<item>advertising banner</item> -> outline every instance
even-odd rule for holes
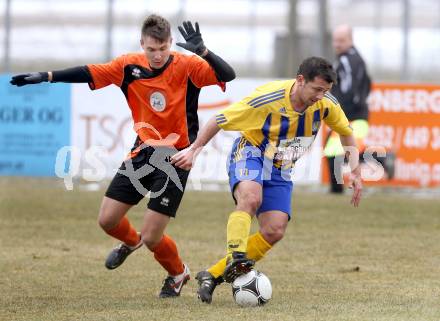
[[[372,150],[376,147],[382,147],[386,152],[395,154],[394,168],[394,176],[390,179],[384,172],[379,179],[370,180],[366,179],[366,184],[392,186],[425,187],[432,187],[440,185],[440,85],[404,84],[396,84],[374,83],[369,98],[369,106],[370,112],[368,137],[365,142],[367,147]],[[323,181],[328,183],[328,175],[327,164],[323,161]]]
[[[396,155],[394,179],[380,181],[381,184],[426,187],[440,185],[440,85],[388,84],[375,84],[369,100],[369,106],[371,111],[369,136],[367,141],[367,145],[382,145],[388,150],[393,151]]]
[[[50,84],[46,83],[37,85],[18,87],[10,85],[10,75],[1,75],[0,81],[0,175],[39,176],[55,176],[55,163],[58,150],[64,146],[70,144],[70,84]]]

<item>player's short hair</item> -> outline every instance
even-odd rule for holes
[[[299,67],[297,75],[301,75],[305,78],[306,82],[313,81],[315,77],[319,77],[325,80],[326,82],[335,84],[337,82],[337,78],[336,73],[333,68],[331,63],[329,63],[326,59],[319,57],[309,57],[304,60]]]
[[[146,37],[149,36],[159,41],[164,42],[168,40],[171,37],[170,24],[166,19],[158,15],[152,14],[145,19],[143,23],[141,33],[142,37]]]

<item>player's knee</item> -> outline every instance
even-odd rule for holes
[[[101,212],[98,217],[98,225],[105,231],[111,230],[112,229],[116,227],[119,223],[119,221],[115,221],[112,217]]]
[[[251,214],[256,212],[261,205],[262,200],[260,196],[254,193],[243,193],[245,194],[241,195],[240,199],[237,200],[238,206]]]
[[[144,244],[149,250],[153,251],[155,247],[159,244],[162,237],[158,237],[152,233],[146,232],[142,232],[142,240]]]
[[[282,225],[269,225],[271,226],[266,226],[261,228],[260,231],[263,237],[269,244],[273,245],[278,242],[284,237],[285,231],[285,227]]]

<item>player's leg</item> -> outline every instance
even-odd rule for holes
[[[165,279],[159,297],[163,298],[179,296],[183,287],[190,278],[190,272],[188,266],[184,264],[179,254],[175,241],[168,235],[164,234],[167,225],[172,217],[175,217],[183,195],[189,173],[190,172],[170,166],[168,170],[173,171],[167,174],[160,170],[155,170],[151,177],[152,182],[150,199],[148,205],[148,209],[144,217],[144,221],[142,229],[142,240],[149,250],[154,253],[154,257],[159,264],[167,271],[168,275]]]
[[[270,180],[265,180],[263,186],[264,190],[263,201],[257,214],[257,218],[259,223],[259,232],[262,239],[266,242],[255,243],[254,255],[261,259],[270,248],[283,238],[285,232],[291,215],[291,205],[293,186],[292,181],[284,178],[280,169],[274,169]],[[290,178],[290,174],[285,176]]]
[[[229,217],[227,227],[227,264],[224,270],[223,275],[224,280],[229,283],[233,281],[237,277],[248,272],[254,264],[254,261],[249,259],[246,254],[247,247],[252,217],[255,215],[262,201],[262,187],[260,183],[253,181],[241,181],[236,186],[234,193],[234,197],[237,203],[236,209]]]
[[[279,211],[267,211],[258,215],[258,221],[260,226],[259,231],[261,238],[258,243],[256,241],[252,249],[254,253],[253,256],[258,260],[262,259],[269,250],[278,242],[283,238],[289,221],[289,217],[286,213]]]
[[[114,269],[120,266],[130,254],[142,245],[139,235],[134,227],[130,223],[126,215],[129,209],[144,197],[136,191],[132,185],[128,177],[117,173],[110,184],[104,197],[101,206],[98,219],[98,223],[105,232],[122,242],[110,252],[106,260],[105,265],[108,269]]]
[[[183,286],[189,279],[189,269],[182,261],[179,255],[175,241],[169,236],[164,234],[166,227],[170,220],[170,216],[148,209],[144,216],[144,221],[141,234],[143,242],[154,255],[154,257],[159,264],[168,272],[168,276],[165,280],[164,285],[160,294],[160,297],[172,297],[180,295],[180,292]]]
[[[284,235],[288,223],[289,217],[286,213],[279,211],[267,211],[258,215],[259,231],[249,236],[246,252],[248,258],[256,262],[262,259],[266,254],[277,242],[281,240]],[[225,256],[214,265],[207,270],[213,278],[220,282],[225,268],[226,267],[227,257]]]
[[[293,187],[291,180],[286,180],[284,176],[290,177],[289,173],[283,176],[280,169],[273,168],[269,174],[270,179],[262,181],[262,201],[257,212],[257,216],[260,228],[258,232],[249,236],[246,250],[247,258],[256,262],[262,259],[265,255],[284,235],[290,217],[291,209],[291,198]],[[196,278],[199,280],[200,287],[198,293],[201,300],[208,303],[212,302],[212,295],[216,286],[222,282],[222,273],[227,265],[227,256],[219,261],[208,269],[199,273]]]
[[[198,296],[202,302],[211,303],[213,293],[217,285],[221,284],[225,280],[231,283],[238,275],[246,273],[251,269],[255,262],[246,255],[250,241],[253,245],[255,236],[249,237],[250,226],[252,217],[254,216],[261,203],[262,188],[260,183],[252,181],[242,181],[235,184],[234,197],[237,204],[235,211],[231,213],[228,220],[227,229],[228,254],[213,266],[207,270],[201,271],[195,276],[199,283]]]
[[[227,264],[223,273],[223,277],[226,282],[231,283],[237,276],[249,272],[255,262],[246,257],[246,252],[252,218],[257,213],[262,201],[262,189],[264,173],[264,159],[260,149],[253,146],[242,137],[236,145],[236,151],[232,150],[230,157],[228,174],[231,189],[236,205],[236,210],[229,217],[227,227]]]
[[[122,219],[124,218],[128,211],[133,205],[124,203],[110,198],[104,195],[101,205],[98,217],[98,223],[101,228],[107,233],[112,236],[122,241],[125,241],[126,234],[130,235],[130,233],[119,233],[119,224],[122,227],[127,224],[122,223]],[[130,227],[126,232],[130,232]]]
[[[212,301],[212,294],[216,286],[223,282],[223,274],[227,264],[227,258],[229,257],[225,256],[215,264],[208,269],[204,271],[199,272],[195,278],[201,282],[205,281],[205,286],[209,289],[208,293],[201,297],[202,301],[209,303]],[[259,231],[249,236],[247,244],[246,252],[247,258],[256,262],[263,258],[268,251],[272,248],[272,245],[267,241],[260,231]]]
[[[280,175],[273,174],[271,180],[267,180],[263,182],[263,201],[258,211],[257,216],[260,228],[258,232],[250,236],[248,240],[246,252],[248,258],[257,261],[263,258],[273,245],[283,237],[288,222],[290,218],[290,209],[292,186],[292,182],[285,182]],[[215,279],[221,277],[226,264],[226,257],[225,257],[207,270]]]
[[[246,252],[249,234],[251,219],[255,214],[261,202],[261,176],[262,166],[261,151],[254,147],[252,147],[242,136],[235,141],[228,159],[228,172],[230,188],[236,205],[236,210],[232,212],[229,218],[227,227],[228,249],[229,254],[216,264],[209,269],[199,272],[196,277],[198,281],[199,287],[197,293],[202,302],[210,303],[212,300],[212,295],[217,285],[223,282],[223,276],[227,263],[228,257],[230,260],[231,251],[239,249],[241,251]],[[240,258],[245,267],[253,265],[253,261],[245,257]]]
[[[327,160],[329,173],[330,183],[330,193],[343,193],[344,189],[343,181],[342,176],[342,163],[339,158],[344,157],[344,152],[342,147],[340,143],[339,137],[337,133],[331,130],[324,149],[324,154]]]

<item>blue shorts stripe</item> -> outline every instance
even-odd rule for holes
[[[242,151],[244,147],[245,146],[247,141],[242,137],[238,143],[237,146],[237,148],[234,154],[234,161],[238,161],[241,157]]]

